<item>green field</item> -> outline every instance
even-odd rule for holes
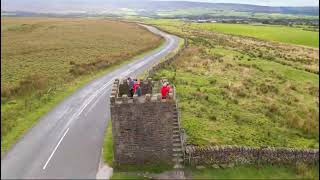
[[[19,18],[2,18],[1,21],[1,155],[11,146],[15,143],[17,139],[36,123],[38,119],[56,105],[61,100],[92,79],[97,77],[117,66],[127,62],[134,57],[148,51],[157,48],[164,40],[160,37],[156,36],[142,27],[132,23],[128,23],[103,19],[59,18]]]
[[[319,47],[319,33],[317,32],[307,31],[300,28],[282,26],[260,25],[235,24],[230,24],[208,23],[201,23],[199,24],[191,24],[195,28],[199,28],[217,32],[238,35],[253,37],[265,40],[277,41],[279,42],[292,44],[303,45],[313,47]]]

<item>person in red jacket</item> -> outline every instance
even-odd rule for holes
[[[171,88],[170,87],[167,82],[166,82],[162,85],[161,90],[162,99],[166,99],[167,96]]]
[[[133,89],[134,93],[134,94],[138,94],[136,95],[141,96],[141,89],[140,84],[140,80],[138,80],[134,82],[134,89],[133,87],[134,91]]]

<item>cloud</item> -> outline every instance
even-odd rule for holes
[[[145,1],[160,1],[158,0],[1,0],[1,4],[2,10],[14,11],[19,10],[25,11],[44,12],[67,11],[83,11],[94,12],[105,11],[114,7],[120,4],[125,5],[132,5],[139,4],[143,6]],[[249,4],[269,6],[318,6],[319,2],[316,0],[183,0],[186,1],[207,2],[218,3],[234,3]],[[180,1],[178,0],[159,0],[162,1]]]
[[[258,5],[267,6],[319,6],[319,1],[317,0],[184,0],[187,1],[208,2],[215,3],[231,3],[248,4]],[[165,1],[176,1],[174,0],[162,0]]]

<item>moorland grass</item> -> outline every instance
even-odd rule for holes
[[[12,127],[11,132],[1,138],[1,155],[11,147],[22,135],[26,133],[28,129],[34,125],[40,117],[47,113],[53,108],[60,102],[68,96],[92,80],[98,78],[120,66],[125,64],[144,55],[145,53],[139,55],[132,59],[128,59],[117,63],[108,68],[100,70],[78,77],[72,81],[64,84],[52,90],[45,93],[41,96],[34,95],[30,97],[18,98],[11,100],[7,103],[3,103],[1,107],[1,112],[12,113],[14,114],[13,118],[18,117],[16,121],[16,126]],[[27,107],[25,104],[27,101]]]
[[[98,19],[89,20],[85,19],[34,18],[2,18],[1,41],[2,41],[1,52],[1,156],[9,148],[31,127],[36,123],[38,119],[52,108],[67,96],[83,85],[91,80],[100,76],[120,65],[129,62],[134,56],[155,48],[162,44],[163,40],[138,25],[108,20]],[[140,45],[137,46],[138,41]]]
[[[24,93],[32,87],[24,86],[27,82],[34,80],[36,82],[34,85],[36,89],[44,88],[53,83],[72,79],[80,75],[96,70],[107,67],[118,61],[121,61],[142,53],[143,52],[155,48],[162,42],[162,38],[156,36],[142,27],[135,24],[101,19],[86,19],[76,18],[72,19],[62,18],[2,18],[1,23],[2,27],[1,32],[1,93],[1,97]]]
[[[189,49],[190,56],[183,56],[178,59],[176,66],[159,72],[155,78],[166,77],[175,84],[177,91],[182,114],[182,126],[185,128],[188,135],[188,143],[199,145],[233,144],[255,146],[282,146],[308,148],[318,148],[319,127],[317,101],[317,93],[311,91],[316,91],[319,87],[317,83],[318,76],[314,74],[298,70],[279,64],[263,60],[245,60],[237,61],[224,59],[223,62],[213,62],[207,59],[199,57],[201,53]],[[274,68],[271,70],[266,70],[262,64],[267,64]],[[296,78],[294,74],[302,74]],[[284,74],[288,71],[292,71],[290,74]],[[304,77],[302,81],[300,79]]]

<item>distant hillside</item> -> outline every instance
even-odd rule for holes
[[[294,14],[309,15],[318,16],[319,14],[319,7],[278,7],[262,6],[254,5],[242,4],[220,3],[213,3],[195,2],[173,1],[153,1],[155,2],[150,2],[148,5],[150,9],[155,10],[172,10],[176,9],[195,8],[210,8],[224,10],[231,10],[238,11],[267,13],[273,13]]]
[[[2,10],[7,11],[33,12],[40,13],[75,13],[73,12],[82,13],[108,13],[122,10],[123,9],[128,9],[135,12],[139,15],[144,14],[153,14],[160,11],[172,11],[184,9],[201,8],[216,10],[221,10],[242,12],[263,13],[274,13],[287,14],[304,15],[319,16],[319,7],[276,7],[242,4],[220,3],[191,2],[181,1],[165,1],[135,0],[123,0],[119,1],[113,0],[104,1],[100,0],[85,1],[81,0],[74,1],[56,0],[49,1],[37,0],[24,1],[14,0],[6,0],[8,1],[1,2]]]

